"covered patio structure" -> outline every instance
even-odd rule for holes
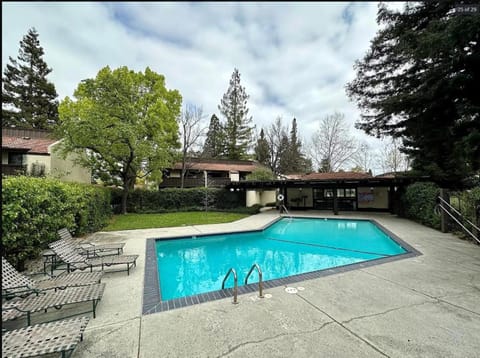
[[[251,206],[257,204],[265,205],[265,196],[276,202],[277,207],[283,205],[289,210],[332,210],[336,215],[340,211],[375,211],[397,213],[401,210],[401,196],[406,186],[416,181],[423,180],[427,178],[409,177],[405,176],[377,177],[362,173],[344,172],[346,173],[314,173],[303,176],[299,179],[289,179],[265,181],[242,181],[229,183],[226,187],[232,190],[246,190],[246,205]]]

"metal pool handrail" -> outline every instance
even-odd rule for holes
[[[263,296],[262,277],[262,272],[258,264],[254,263],[246,276],[246,277],[244,282],[246,286],[249,277],[255,268],[257,269],[259,276],[259,297],[261,298],[265,297]]]
[[[224,289],[225,283],[231,272],[232,274],[233,272],[234,282],[234,295],[233,304],[237,304],[238,303],[237,299],[238,291],[238,285],[237,274],[234,268],[230,268],[226,275],[225,276],[222,283],[222,290]]]

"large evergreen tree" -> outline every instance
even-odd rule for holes
[[[252,117],[248,117],[247,99],[250,97],[245,93],[245,88],[240,85],[240,72],[235,68],[231,78],[228,90],[224,95],[218,108],[222,114],[226,119],[225,130],[225,154],[227,158],[235,160],[247,158],[247,149],[251,145],[253,128],[251,127]]]
[[[54,84],[48,81],[46,77],[52,70],[47,65],[43,59],[44,51],[40,44],[37,31],[33,28],[28,31],[20,43],[19,54],[17,60],[9,56],[10,64],[6,65],[4,72],[2,91],[2,126],[7,126],[23,128],[28,128],[47,129],[53,126],[58,120],[58,106],[57,95]]]
[[[255,159],[260,163],[268,167],[270,164],[270,155],[269,144],[265,136],[263,128],[262,128],[258,139],[255,148]]]
[[[379,136],[387,135],[403,139],[404,150],[413,160],[412,167],[440,181],[456,183],[480,170],[480,16],[464,14],[460,16],[455,9],[461,4],[454,0],[407,3],[404,12],[389,10],[384,6],[380,6],[376,20],[382,27],[371,42],[371,46],[364,58],[356,63],[356,78],[347,85],[347,94],[356,101],[362,110],[361,120],[355,125],[367,133]]]
[[[224,129],[218,117],[214,113],[211,117],[209,126],[202,152],[202,156],[208,158],[218,158],[222,157],[224,152],[225,143]]]
[[[289,138],[287,132],[283,132],[280,141],[280,146],[278,166],[278,172],[284,174],[288,174],[292,173],[289,166],[290,165],[289,154],[289,144],[290,146]]]
[[[287,146],[283,152],[280,161],[280,165],[282,169],[282,173],[286,174],[293,173],[303,173],[307,172],[311,170],[311,162],[306,159],[302,151],[302,144],[299,138],[298,139],[298,134],[296,118],[293,118],[292,123],[292,127],[290,131],[290,136],[286,144]]]

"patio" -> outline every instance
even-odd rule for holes
[[[480,327],[480,247],[415,223],[389,214],[365,213],[342,213],[336,218],[373,218],[423,254],[416,257],[305,281],[290,286],[305,288],[295,294],[286,293],[284,286],[264,290],[272,297],[260,299],[254,294],[239,295],[239,305],[233,305],[230,298],[142,316],[142,304],[146,238],[258,229],[278,216],[277,212],[269,211],[227,224],[112,232],[99,232],[88,238],[92,242],[103,242],[107,239],[126,243],[124,253],[140,255],[136,266],[127,277],[125,273],[107,273],[102,281],[107,284],[103,298],[98,306],[96,319],[91,319],[84,336],[72,357],[285,357],[289,356],[306,357],[476,357],[480,349],[479,331]],[[301,216],[332,217],[331,212],[302,211]]]

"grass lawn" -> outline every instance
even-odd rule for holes
[[[111,221],[104,231],[114,231],[121,230],[142,229],[153,228],[172,227],[186,225],[212,224],[232,222],[248,216],[248,214],[244,214],[224,212],[176,212],[172,213],[152,214],[136,214],[114,215]]]

